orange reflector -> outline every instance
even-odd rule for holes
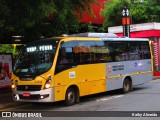
[[[122,25],[126,25],[126,18],[122,18]]]
[[[130,25],[130,17],[125,17],[123,18],[122,19],[122,25]]]
[[[126,24],[129,25],[130,25],[130,17],[127,17],[126,20]]]

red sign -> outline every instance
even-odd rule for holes
[[[30,97],[30,93],[23,93],[22,96],[25,97]]]

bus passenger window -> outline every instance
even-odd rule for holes
[[[73,55],[74,63],[79,64],[87,64],[94,63],[95,59],[94,61],[94,51],[93,50],[94,42],[80,41],[76,42],[78,43],[76,47],[75,45],[73,49],[74,54]]]
[[[140,60],[140,51],[139,42],[128,42],[128,51],[129,49],[128,54],[129,52],[128,56],[128,60]]]
[[[141,52],[140,51],[141,57],[141,59],[150,59],[151,58],[150,49],[149,51],[149,46],[148,42],[140,42],[140,46]]]

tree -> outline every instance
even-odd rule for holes
[[[141,4],[137,2],[139,1],[137,0],[135,4],[133,4],[129,1],[131,0],[109,0],[105,3],[105,7],[104,10],[102,10],[101,14],[104,18],[105,16],[105,21],[103,25],[103,29],[106,30],[107,27],[114,26],[118,26],[122,24],[121,22],[122,20],[122,10],[126,5],[130,10],[130,12],[132,24],[142,23],[149,22],[160,22],[160,15],[159,17],[160,9],[160,0],[144,0],[144,3]]]
[[[13,55],[17,55],[18,54],[14,46],[15,45],[7,44],[2,44],[4,45],[0,44],[0,53],[12,53]]]
[[[131,5],[131,9],[130,9],[132,17],[133,23],[138,23],[153,22],[160,22],[160,15],[159,17],[160,9],[160,0],[144,0],[144,3],[142,4],[133,4]]]
[[[63,34],[64,33],[68,33],[78,31],[79,24],[78,19],[85,10],[86,13],[86,11],[90,12],[90,10],[92,3],[96,0],[16,0],[16,2],[13,0],[1,0],[0,3],[0,33],[0,39],[3,39],[9,36],[18,35],[24,36],[25,39],[29,40],[33,40],[40,39],[40,36],[50,37],[50,36]]]
[[[119,25],[121,25],[122,13],[122,8],[123,10],[124,6],[128,6],[129,4],[129,0],[109,0],[105,3],[105,7],[103,11],[102,9],[101,15],[106,18],[105,19],[103,26],[103,27],[105,31],[106,27],[114,26]]]

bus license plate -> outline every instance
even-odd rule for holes
[[[22,93],[23,97],[30,97],[30,93],[23,93],[23,95]]]

